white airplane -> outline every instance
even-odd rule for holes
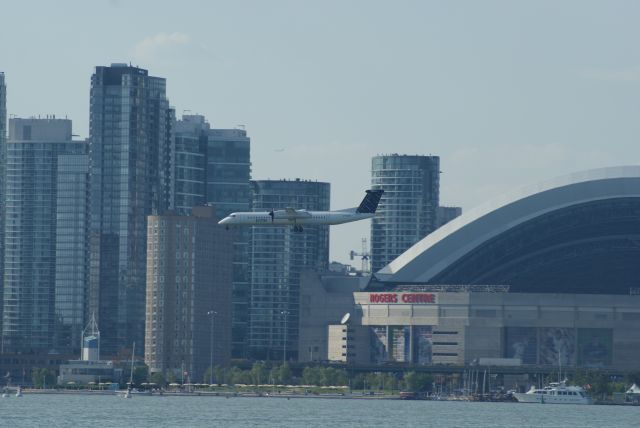
[[[303,230],[303,225],[333,225],[346,223],[374,217],[380,199],[384,191],[382,190],[366,190],[366,195],[358,207],[334,211],[309,211],[305,209],[300,209],[288,208],[280,210],[274,210],[262,212],[240,212],[232,213],[228,216],[220,221],[219,224],[224,225],[228,228],[233,225],[242,226],[252,226],[256,225],[271,226],[292,226],[294,231],[299,232]]]

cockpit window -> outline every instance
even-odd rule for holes
[[[237,216],[234,214],[229,215],[233,218],[234,218]]]

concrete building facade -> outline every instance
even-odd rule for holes
[[[148,221],[146,315],[145,362],[152,372],[173,373],[179,379],[184,371],[191,382],[210,381],[202,378],[213,359],[213,366],[228,364],[231,353],[231,308],[233,244],[233,234],[219,226],[212,207],[194,207],[191,216],[164,215],[160,216],[150,216]]]
[[[498,359],[526,371],[528,367],[556,367],[559,361],[566,368],[601,368],[626,371],[636,369],[640,354],[640,296],[571,294],[509,293],[508,287],[498,286],[471,287],[465,286],[404,286],[378,291],[351,291],[351,299],[346,298],[347,290],[358,289],[363,280],[353,277],[319,276],[310,274],[302,284],[301,312],[311,315],[300,320],[300,350],[317,349],[316,359],[367,365],[388,364],[465,366]],[[351,313],[348,325],[338,324],[338,313]],[[300,361],[308,361],[302,351]]]

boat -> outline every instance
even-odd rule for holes
[[[131,360],[130,379],[127,385],[127,389],[122,395],[122,397],[128,399],[132,398],[133,376],[134,364],[135,346],[135,342],[133,342],[133,347]]]
[[[16,390],[15,397],[22,397],[22,391],[20,386],[18,386]]]
[[[578,386],[570,386],[566,385],[566,381],[554,382],[550,383],[541,389],[535,388],[533,385],[530,390],[525,393],[519,393],[515,392],[511,395],[519,402],[524,403],[563,404],[593,404],[592,400],[583,388]]]

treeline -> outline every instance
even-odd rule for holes
[[[242,369],[236,366],[228,367],[215,366],[212,373],[208,368],[203,377],[202,382],[206,384],[228,385],[304,385],[326,387],[348,387],[353,390],[386,391],[394,391],[404,390],[418,392],[426,392],[431,391],[433,384],[433,375],[411,371],[402,373],[386,373],[376,372],[352,374],[341,368],[321,366],[313,366],[305,367],[299,376],[294,376],[288,364],[276,365],[270,365],[264,362],[255,362],[250,369]],[[148,377],[148,382],[161,386],[176,382],[183,382],[178,380],[170,373],[166,379],[159,373],[154,373]]]
[[[614,377],[607,374],[602,371],[595,369],[579,369],[569,378],[570,384],[585,387],[590,395],[597,398],[603,398],[608,396],[615,392],[624,393],[634,383],[640,386],[640,371],[633,372],[623,377]],[[553,374],[551,374],[548,380],[553,381]]]

